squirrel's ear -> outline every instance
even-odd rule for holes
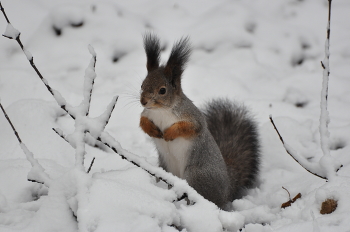
[[[160,51],[161,51],[159,38],[155,35],[151,33],[148,33],[143,36],[144,44],[144,48],[146,53],[147,59],[147,68],[148,72],[150,72],[158,68],[159,67],[160,57]]]
[[[175,43],[171,51],[171,53],[164,70],[165,74],[166,77],[169,78],[174,87],[181,87],[181,76],[184,70],[189,59],[189,57],[191,53],[191,48],[189,40],[189,37],[184,37]]]

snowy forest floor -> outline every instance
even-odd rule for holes
[[[233,202],[235,213],[222,215],[200,210],[199,205],[172,204],[174,193],[159,184],[147,173],[131,164],[109,150],[105,151],[86,145],[85,168],[89,168],[92,158],[96,158],[91,170],[88,188],[85,193],[86,201],[77,205],[81,221],[77,222],[72,213],[73,198],[79,198],[73,187],[77,174],[70,171],[75,163],[74,149],[51,129],[60,128],[67,134],[74,130],[74,121],[62,111],[36,75],[16,42],[0,37],[0,95],[1,101],[22,139],[56,184],[50,188],[27,181],[30,165],[4,116],[0,113],[0,231],[178,231],[217,231],[238,229],[231,225],[222,225],[218,222],[230,222],[243,225],[242,231],[315,231],[350,231],[350,13],[350,2],[346,0],[333,0],[330,47],[330,75],[328,104],[331,155],[343,164],[335,181],[327,182],[307,172],[287,154],[268,118],[271,114],[285,141],[310,162],[317,162],[322,156],[319,131],[320,103],[323,70],[320,63],[324,56],[324,44],[326,35],[328,0],[218,0],[165,1],[159,0],[126,1],[116,0],[94,1],[1,0],[12,23],[21,33],[21,38],[45,78],[71,105],[79,105],[83,95],[84,72],[90,60],[88,45],[92,44],[97,54],[96,77],[91,104],[90,115],[95,118],[102,113],[115,95],[119,95],[119,99],[106,130],[127,150],[144,158],[157,167],[157,155],[153,144],[138,126],[142,108],[138,101],[140,86],[146,74],[146,57],[143,50],[142,35],[149,30],[158,34],[164,48],[162,61],[169,55],[172,44],[183,36],[190,36],[193,47],[193,53],[183,77],[183,89],[187,96],[199,107],[212,98],[225,97],[245,104],[253,113],[258,123],[262,146],[262,164],[258,187],[249,191],[247,196]],[[338,200],[338,207],[332,214],[320,215],[321,203],[328,198]],[[281,210],[281,204],[289,200],[288,194],[282,187],[288,189],[292,198],[300,192],[302,196],[289,207]],[[5,31],[6,21],[1,15],[0,29]],[[64,185],[67,192],[60,194]],[[183,225],[183,229],[171,225]]]

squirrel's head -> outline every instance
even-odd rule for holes
[[[158,37],[152,34],[146,34],[144,37],[144,47],[147,58],[147,69],[148,73],[142,84],[140,101],[143,107],[150,109],[154,108],[171,107],[176,99],[182,93],[181,84],[181,77],[191,52],[191,49],[188,37],[182,38],[177,42],[174,45],[171,51],[170,57],[165,65],[160,65],[160,55],[161,49],[159,39]]]

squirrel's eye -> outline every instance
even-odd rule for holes
[[[160,95],[164,95],[166,92],[166,88],[162,87],[161,89],[160,87],[159,93]]]

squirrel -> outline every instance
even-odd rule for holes
[[[211,201],[222,209],[230,208],[229,203],[236,199],[241,198],[247,189],[253,187],[256,183],[259,167],[260,150],[257,127],[246,108],[226,99],[216,99],[208,103],[202,113],[183,92],[181,86],[181,79],[192,50],[189,41],[189,37],[184,37],[174,43],[168,60],[165,65],[160,65],[160,54],[161,50],[159,38],[153,34],[149,33],[144,35],[144,47],[147,58],[146,66],[148,73],[141,86],[140,102],[144,108],[141,114],[140,123],[141,129],[152,138],[159,155],[159,166],[184,180],[206,199]]]

